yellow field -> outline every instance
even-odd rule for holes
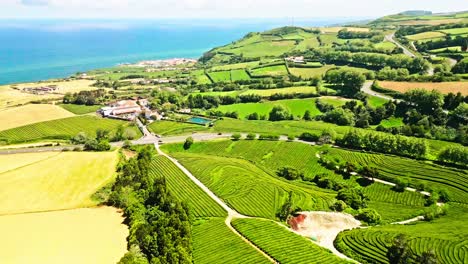
[[[351,27],[324,27],[319,29],[322,31],[320,32],[325,33],[336,33],[345,28],[349,31],[358,32],[369,32],[369,28]]]
[[[89,197],[115,176],[115,169],[118,158],[117,152],[63,152],[61,153],[41,153],[45,159],[40,161],[36,153],[26,154],[0,155],[0,165],[16,160],[22,160],[8,170],[0,173],[0,214],[11,214],[76,208],[96,205]]]
[[[61,211],[3,216],[0,217],[0,232],[2,236],[0,258],[2,263],[28,264],[33,263],[47,263],[51,264],[74,263],[78,264],[85,263],[117,263],[126,252],[128,229],[123,223],[122,214],[112,207],[103,207],[99,208],[90,208]]]
[[[0,110],[9,106],[13,106],[27,103],[31,101],[45,99],[61,98],[65,93],[69,92],[73,93],[85,90],[94,90],[98,88],[90,86],[95,82],[91,80],[73,80],[71,81],[44,82],[36,83],[26,83],[11,85],[6,85],[0,86]],[[56,94],[52,94],[38,95],[22,92],[21,89],[27,87],[35,87],[46,86],[49,85],[57,85],[59,89]],[[12,87],[17,87],[17,89],[13,89]]]
[[[380,81],[379,84],[382,88],[388,89],[396,91],[403,93],[410,90],[415,89],[422,89],[431,91],[432,90],[437,90],[444,94],[453,93],[457,93],[459,92],[464,95],[468,95],[468,82],[442,82],[438,83],[428,82],[427,83],[421,82],[400,82],[384,81]]]
[[[31,104],[27,105],[17,107],[8,108],[0,112],[0,120],[3,120],[0,124],[0,131],[29,124],[45,121],[64,118],[74,116],[74,114],[65,110],[61,107],[55,105],[47,104]]]
[[[431,26],[446,24],[454,23],[458,23],[463,21],[463,19],[455,18],[453,19],[444,19],[424,20],[412,20],[397,22],[397,24],[402,25],[433,25]]]
[[[60,155],[60,153],[56,152],[47,152],[43,153],[37,152],[39,153],[28,153],[9,155],[0,155],[0,175],[5,172],[12,170],[31,164],[41,161],[45,160],[53,156]]]
[[[428,39],[442,37],[446,36],[444,35],[446,34],[439,32],[435,32],[435,31],[433,32],[425,32],[412,35],[410,35],[406,36],[407,39],[417,41],[417,40]]]

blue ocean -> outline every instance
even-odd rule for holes
[[[250,32],[267,30],[275,27],[289,25],[293,23],[288,19],[278,19],[270,20],[253,19],[249,20],[198,20],[193,21],[183,20],[33,20],[0,20],[0,84],[4,84],[66,77],[77,72],[106,67],[143,60],[171,58],[175,57],[198,58],[205,52],[214,47],[232,42]],[[296,25],[309,26],[322,26],[345,22],[345,18],[322,20],[307,20],[295,21]]]

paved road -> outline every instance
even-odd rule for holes
[[[400,102],[401,100],[382,94],[372,90],[371,88],[373,83],[373,81],[366,81],[363,85],[361,89],[361,91],[369,95],[392,101]]]
[[[395,33],[392,33],[387,35],[386,34],[385,38],[388,42],[389,41],[393,43],[402,49],[404,54],[411,57],[416,57],[415,54],[404,46],[394,39],[395,35]]]

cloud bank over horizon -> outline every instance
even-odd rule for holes
[[[346,0],[243,0],[231,1],[209,0],[0,0],[2,7],[0,11],[0,18],[189,18],[276,18],[295,17],[299,18],[326,17],[347,17],[352,18],[363,17],[378,17],[407,10],[427,10],[435,12],[448,12],[468,10],[468,1],[452,0],[429,0],[425,1],[417,0],[356,0],[352,1]]]

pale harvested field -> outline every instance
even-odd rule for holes
[[[0,155],[0,165],[16,159],[28,160],[18,166],[0,174],[0,215],[56,210],[92,206],[96,204],[90,197],[104,185],[114,178],[118,155],[115,151],[113,152],[64,152],[57,154],[43,153],[45,160],[34,162],[37,158],[36,153],[27,154]]]
[[[67,264],[95,264],[117,263],[126,252],[128,229],[126,225],[122,224],[123,219],[122,214],[112,207],[102,207],[98,208],[87,208],[62,211],[0,216],[0,232],[2,236],[0,255],[1,263],[28,264],[32,263]]]
[[[444,94],[447,94],[451,92],[455,93],[459,92],[464,95],[468,95],[468,82],[445,82],[437,83],[427,82],[429,83],[421,82],[401,82],[383,81],[379,81],[379,85],[384,88],[396,91],[403,93],[410,90],[415,89],[422,89],[431,91],[432,90],[437,90]]]
[[[0,120],[2,121],[0,124],[0,131],[4,130],[34,123],[69,117],[74,116],[74,114],[58,106],[49,104],[31,104],[27,105],[17,107],[8,108],[0,112]]]
[[[47,152],[43,153],[37,152],[39,153],[25,153],[10,155],[0,155],[0,175],[5,172],[12,170],[31,164],[42,161],[54,156],[60,155],[60,153],[54,152]]]
[[[36,100],[62,98],[65,93],[69,92],[73,93],[85,90],[94,90],[98,88],[90,86],[96,81],[90,80],[74,80],[72,81],[42,82],[40,83],[25,83],[10,85],[6,85],[0,86],[0,110],[7,107],[24,104]],[[22,92],[21,89],[27,87],[35,87],[46,86],[49,85],[57,85],[59,89],[56,93],[52,94],[38,95]],[[13,89],[15,85],[19,90]]]
[[[458,23],[463,21],[463,19],[457,19],[448,19],[430,20],[411,20],[399,22],[396,22],[397,24],[402,25],[438,25],[454,23]]]

